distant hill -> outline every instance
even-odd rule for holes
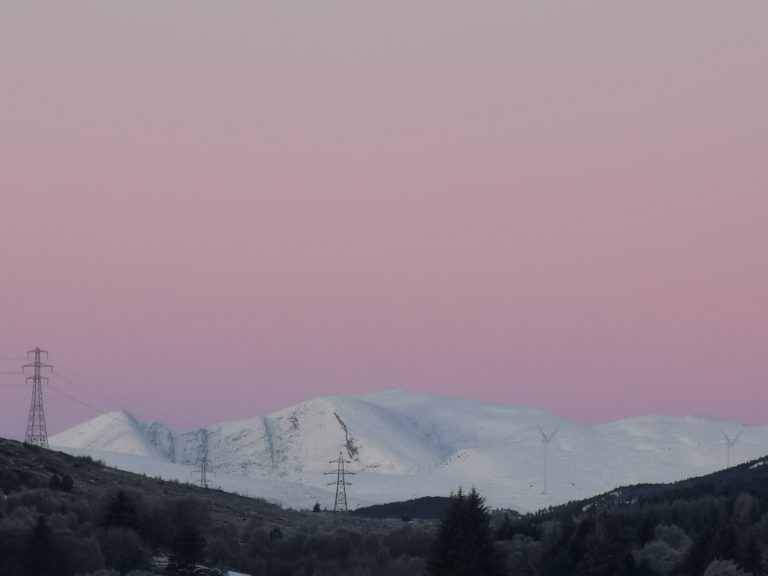
[[[108,413],[52,437],[52,446],[76,454],[89,454],[119,468],[180,480],[190,478],[190,467],[205,450],[217,473],[216,484],[234,491],[257,495],[295,507],[308,508],[319,502],[325,507],[332,506],[334,496],[324,473],[334,468],[330,462],[342,451],[357,475],[349,493],[349,504],[355,508],[428,496],[443,496],[460,487],[476,486],[492,507],[532,511],[603,493],[621,485],[671,482],[724,469],[728,457],[723,434],[743,433],[729,455],[735,464],[768,454],[768,427],[695,417],[644,416],[588,427],[537,409],[496,405],[462,399],[409,393],[401,390],[356,396],[332,396],[313,399],[272,414],[190,430],[178,430],[156,422],[141,422],[127,412]],[[544,495],[542,434],[557,431],[548,448],[548,487]]]

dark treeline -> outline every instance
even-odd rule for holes
[[[438,520],[444,517],[450,508],[451,500],[447,495],[443,497],[424,497],[410,500],[358,508],[350,513],[356,516],[369,518],[410,520],[413,519],[433,519]]]
[[[121,489],[95,504],[74,494],[57,493],[47,488],[25,488],[9,493],[0,506],[0,573],[4,576],[67,576],[81,574],[102,574],[101,570],[110,569],[122,574],[137,574],[152,570],[186,574],[198,563],[213,567],[237,569],[255,576],[269,574],[292,576],[296,574],[422,574],[424,557],[430,544],[431,534],[406,524],[393,531],[346,530],[341,519],[329,514],[322,520],[309,526],[284,529],[253,520],[242,525],[214,525],[204,503],[194,499],[153,501],[136,491]]]

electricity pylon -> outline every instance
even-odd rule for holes
[[[329,461],[329,463],[337,463],[337,470],[333,472],[325,472],[326,475],[336,474],[336,481],[328,483],[328,486],[336,484],[336,492],[333,512],[347,512],[348,508],[346,491],[346,487],[352,484],[346,480],[346,476],[356,474],[345,470],[345,465],[352,462],[343,458],[343,452],[340,452],[338,459]]]
[[[200,475],[198,482],[202,488],[208,488],[208,474],[216,474],[211,468],[211,463],[208,457],[208,439],[207,432],[204,432],[204,442],[200,448],[200,453],[195,463],[196,465],[194,472]]]
[[[548,449],[551,442],[559,430],[559,425],[552,433],[548,435],[539,427],[539,430],[541,435],[544,448],[544,480],[542,494],[546,496],[548,489]]]
[[[207,454],[203,454],[196,462],[196,467],[194,471],[195,473],[199,473],[200,476],[198,482],[201,487],[205,488],[209,488],[208,479],[208,474],[216,474],[211,468],[210,460],[208,458]]]
[[[742,434],[743,430],[742,428],[735,437],[731,438],[728,435],[723,429],[722,433],[725,439],[726,449],[726,467],[729,468],[731,464],[731,450],[735,447],[736,443]]]
[[[26,383],[32,383],[32,396],[26,432],[25,439],[25,443],[40,446],[47,448],[48,444],[47,430],[43,402],[43,393],[42,389],[43,381],[48,382],[48,378],[42,375],[42,369],[52,369],[52,365],[43,363],[42,360],[42,354],[48,359],[48,353],[38,347],[27,353],[27,359],[33,356],[33,362],[25,365],[21,368],[23,374],[27,368],[33,368],[33,375],[26,378]]]

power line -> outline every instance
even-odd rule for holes
[[[71,384],[91,389],[105,395],[109,395],[114,396],[109,400],[118,399],[127,402],[133,403],[134,401],[116,392],[112,391],[108,392],[103,386],[88,382],[90,379],[70,369],[63,367],[59,367],[59,371],[57,371],[57,375]],[[61,370],[72,375],[78,381],[74,381],[62,375],[61,374]]]
[[[59,371],[56,372],[56,377],[61,380],[73,386],[79,387],[85,389],[89,389],[94,392],[94,390],[104,396],[106,400],[113,401],[118,398],[108,398],[106,392],[99,388],[93,386],[89,386],[81,381],[76,381],[65,376]]]
[[[87,408],[94,412],[98,416],[108,418],[117,423],[125,424],[125,422],[109,413],[106,410],[98,408],[67,393],[49,384],[48,383],[48,388],[63,397],[71,401]]]
[[[56,377],[74,386],[77,386],[99,394],[105,399],[111,402],[121,403],[131,405],[139,411],[148,414],[166,424],[170,421],[165,415],[151,407],[136,400],[132,399],[112,390],[108,390],[104,387],[88,381],[91,380],[71,369],[65,368],[58,366],[56,373]],[[61,370],[70,374],[77,379],[76,381],[61,374]],[[188,425],[189,428],[194,428],[194,425]]]
[[[106,417],[118,423],[125,423],[121,420],[111,415],[108,409],[100,408],[73,395],[59,388],[48,382],[47,384],[47,388],[62,397],[70,401],[86,408],[96,415]],[[58,370],[55,374],[57,378],[74,385],[78,384],[69,379],[63,377]]]
[[[91,409],[87,409],[82,405],[78,402],[66,397],[62,397],[64,401],[69,402],[68,408],[79,414],[84,416],[86,418],[91,419],[94,417],[94,413]],[[62,394],[58,390],[52,389],[49,384],[49,389],[57,394]]]
[[[48,386],[49,389],[66,398],[91,410],[100,415],[110,416],[105,410],[96,407],[69,394],[55,387],[49,383]]]

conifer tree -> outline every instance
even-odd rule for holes
[[[205,548],[205,540],[198,530],[193,525],[187,525],[181,529],[172,543],[171,560],[167,569],[168,573],[183,574],[194,574],[198,563],[202,561]]]
[[[124,490],[120,490],[109,500],[104,518],[104,522],[105,527],[118,526],[134,529],[138,526],[138,515],[134,504],[131,499]]]
[[[53,562],[52,532],[45,517],[40,515],[32,531],[27,558],[27,569],[26,573],[30,576],[48,576],[55,573]]]
[[[432,576],[495,576],[500,573],[500,563],[493,544],[490,527],[490,516],[482,498],[474,489],[466,496],[461,489],[452,499],[451,504],[438,530],[427,564],[427,575]]]

